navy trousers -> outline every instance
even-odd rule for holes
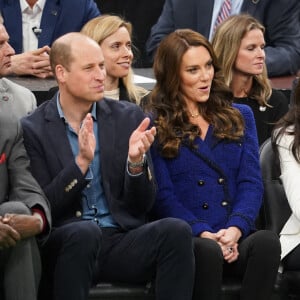
[[[40,299],[66,300],[64,299],[81,300],[87,299],[89,289],[93,283],[100,281],[114,281],[132,283],[144,283],[154,280],[156,297],[157,300],[187,300],[192,299],[194,278],[194,260],[191,229],[187,223],[178,219],[168,218],[148,223],[138,228],[128,231],[123,231],[118,228],[101,228],[91,221],[84,221],[76,222],[54,229],[42,251],[43,273],[40,289]],[[52,295],[47,298],[47,293]]]

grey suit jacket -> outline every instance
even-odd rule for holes
[[[49,227],[51,227],[51,220],[48,202],[40,187],[29,171],[29,160],[23,144],[22,129],[20,124],[10,111],[0,106],[0,179],[0,204],[7,201],[22,201],[28,208],[37,207],[43,210],[47,219]]]
[[[4,109],[7,113],[15,115],[19,119],[33,111],[37,106],[37,102],[35,97],[33,93],[28,89],[22,86],[17,84],[6,78],[0,78],[0,109]]]

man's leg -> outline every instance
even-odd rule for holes
[[[120,281],[134,283],[140,283],[149,281],[155,278],[156,300],[187,300],[192,299],[194,276],[194,259],[192,243],[192,235],[190,227],[187,223],[178,219],[168,218],[146,224],[138,228],[125,233],[115,233],[111,235],[104,230],[103,231],[104,250],[100,252],[99,261],[99,271],[100,277],[104,280]]]
[[[83,300],[87,299],[90,288],[92,284],[92,279],[98,253],[100,251],[101,237],[101,230],[99,226],[91,221],[80,221],[67,224],[53,229],[48,240],[41,250],[42,256],[43,270],[42,283],[40,288],[39,299],[44,300],[44,299],[65,300],[69,299],[76,300]],[[54,294],[52,298],[46,296],[50,293]]]
[[[5,250],[7,259],[4,265],[3,285],[4,289],[5,299],[18,300],[33,300],[37,298],[37,294],[38,286],[41,274],[41,269],[40,256],[37,244],[34,237],[26,240],[19,241],[16,246]],[[26,214],[27,215],[31,214],[30,209],[20,202],[6,202],[0,205],[0,215],[2,216],[6,213]]]

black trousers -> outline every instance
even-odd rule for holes
[[[281,249],[279,240],[277,235],[271,231],[261,230],[250,235],[245,239],[241,241],[238,248],[239,252],[238,260],[230,264],[224,261],[220,246],[214,241],[209,239],[199,238],[194,238],[194,244],[196,271],[193,300],[213,300],[220,299],[221,291],[222,279],[227,276],[236,277],[241,279],[242,285],[240,295],[240,300],[268,300],[271,296],[279,267]]]
[[[63,226],[54,230],[46,244],[42,249],[43,274],[40,289],[40,299],[67,300],[65,299],[80,300],[87,299],[89,288],[99,280],[135,283],[145,283],[154,279],[155,283],[156,300],[187,300],[192,299],[194,278],[194,259],[191,230],[188,224],[178,219],[168,218],[145,224],[138,228],[126,232],[112,228],[100,228],[91,221],[80,221]],[[53,295],[47,297],[51,290]]]

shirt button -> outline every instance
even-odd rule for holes
[[[208,209],[209,207],[208,203],[203,203],[202,208],[204,209]]]
[[[76,214],[76,217],[80,218],[82,215],[81,211],[76,211],[75,216]]]
[[[198,180],[198,184],[199,186],[203,186],[205,183],[205,181],[203,180]]]
[[[87,188],[90,188],[92,186],[89,184],[88,183]]]
[[[221,206],[225,207],[226,206],[228,205],[228,202],[224,200],[221,202]]]

